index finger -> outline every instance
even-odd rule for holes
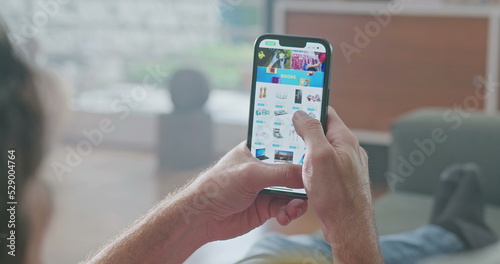
[[[302,137],[305,142],[307,147],[312,147],[316,149],[322,146],[333,145],[333,146],[350,145],[357,145],[357,138],[348,128],[333,108],[329,106],[328,109],[328,117],[326,127],[327,127],[326,136],[323,130],[321,123],[317,120],[310,117],[303,111],[298,111],[294,114],[293,119],[294,125],[298,134]]]
[[[312,118],[305,112],[300,110],[295,113],[292,120],[295,128],[297,132],[302,138],[306,144],[306,147],[317,146],[321,146],[327,144],[329,144],[325,136],[324,130],[322,125],[319,120]]]

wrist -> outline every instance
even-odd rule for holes
[[[167,257],[173,263],[182,263],[193,253],[200,247],[209,242],[206,230],[206,226],[203,222],[203,217],[198,214],[193,204],[196,194],[189,187],[172,196],[165,198],[158,207],[154,210],[149,219],[145,219],[145,222],[157,226],[163,226],[163,228],[150,236],[164,237],[163,242],[157,252],[156,259],[165,259],[162,257]]]
[[[321,219],[325,227],[334,227],[338,225],[337,222],[348,222],[352,217],[352,220],[369,218],[367,219],[373,219],[373,210],[372,199],[370,193],[362,190],[362,188],[354,189],[345,188],[341,190],[337,188],[332,191],[335,193],[334,197],[327,201],[321,202],[324,206],[316,209],[318,217]]]
[[[185,232],[194,231],[199,242],[203,244],[200,245],[213,241],[212,240],[207,229],[207,216],[206,211],[208,211],[207,207],[209,207],[209,200],[203,194],[201,191],[201,187],[190,186],[180,192],[178,200],[173,206],[179,208],[180,220],[185,228]]]
[[[226,193],[231,180],[230,177],[226,177],[228,172],[216,165],[212,168],[201,175],[191,184],[185,190],[186,202],[182,214],[184,220],[192,225],[195,225],[204,229],[199,231],[202,236],[205,243],[221,239],[219,227],[219,223],[225,219],[226,215],[221,210],[221,208],[229,209],[232,207],[227,205],[227,201],[224,197],[224,193]],[[228,188],[233,191],[229,197],[235,197],[242,194],[232,188]]]
[[[343,263],[382,263],[375,223],[373,208],[370,202],[367,201],[359,202],[349,204],[337,207],[336,212],[323,221],[325,237],[330,243],[333,254],[336,258],[336,262]]]
[[[195,251],[200,247],[207,242],[203,230],[203,225],[199,224],[200,220],[196,218],[186,221],[182,216],[185,205],[192,199],[189,191],[183,190],[174,195],[169,196],[159,203],[141,219],[121,234],[113,241],[101,249],[84,263],[158,263],[158,260],[168,259],[170,263],[182,263]]]

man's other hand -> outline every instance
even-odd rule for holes
[[[203,217],[207,227],[207,234],[210,241],[232,238],[244,234],[261,225],[271,218],[276,218],[281,225],[286,225],[303,214],[307,209],[307,201],[278,196],[258,194],[263,188],[273,186],[284,186],[292,188],[303,188],[301,166],[289,164],[280,165],[264,163],[252,156],[245,143],[241,143],[222,158],[215,166],[204,173],[192,184],[187,188],[196,194],[193,200],[193,204],[186,213],[186,218],[195,217]]]

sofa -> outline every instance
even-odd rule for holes
[[[375,210],[377,226],[380,234],[386,234],[411,230],[428,223],[433,202],[433,196],[439,182],[439,176],[444,169],[455,163],[474,162],[482,169],[480,179],[486,203],[486,220],[496,233],[500,236],[500,114],[490,115],[480,112],[470,112],[458,109],[438,109],[430,108],[416,110],[397,119],[391,126],[392,142],[389,147],[387,160],[387,171],[383,174],[391,190],[389,194],[376,201]]]

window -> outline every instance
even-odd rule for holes
[[[134,87],[147,85],[148,96],[136,109],[137,111],[154,112],[168,112],[171,107],[165,87],[170,74],[181,67],[197,68],[208,76],[214,91],[212,97],[230,96],[234,100],[246,98],[250,89],[252,44],[255,38],[264,31],[263,15],[264,1],[218,0],[147,0],[143,1],[123,0],[106,1],[94,0],[4,0],[8,3],[3,5],[2,15],[10,25],[12,41],[23,48],[44,67],[48,66],[60,74],[70,83],[73,90],[73,108],[85,111],[109,112],[110,101],[118,98],[125,100],[132,100]],[[212,98],[219,103],[224,98]],[[144,78],[148,79],[145,85]]]

